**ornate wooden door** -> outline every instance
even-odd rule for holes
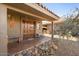
[[[33,37],[34,35],[34,22],[28,21],[23,21],[24,26],[23,29],[24,39]]]

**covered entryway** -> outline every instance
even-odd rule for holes
[[[0,55],[8,55],[11,51],[12,53],[13,54],[19,52],[25,49],[26,49],[26,43],[28,42],[26,42],[28,38],[33,38],[34,41],[32,42],[30,40],[31,43],[28,43],[28,46],[32,43],[32,44],[35,43],[34,42],[39,44],[39,42],[36,41],[40,41],[40,40],[42,36],[43,32],[42,34],[42,21],[44,20],[51,21],[52,34],[52,38],[50,39],[53,39],[53,22],[54,20],[58,20],[59,18],[59,17],[43,7],[41,5],[37,4],[31,4],[21,3],[19,4],[15,3],[17,4],[11,3],[10,4],[8,3],[6,4],[0,4],[0,13],[1,11],[0,16],[1,21],[0,24],[0,36],[1,34],[0,39],[1,37],[0,42],[0,47],[1,45],[0,51]],[[36,39],[34,38],[40,38],[39,40],[34,40]],[[44,41],[43,39],[44,42],[47,38],[44,39],[43,37]],[[25,48],[21,49],[19,48],[22,48],[22,46]],[[42,42],[42,39],[41,41],[40,43]],[[22,45],[21,47],[19,46]],[[36,45],[38,44],[34,44]],[[34,46],[34,45],[31,45],[33,46]]]
[[[33,46],[31,45],[37,45],[38,43],[42,43],[39,41],[46,40],[44,38],[40,38],[42,35],[42,20],[39,20],[39,18],[34,17],[27,15],[24,14],[11,9],[8,9],[7,12],[8,16],[6,17],[8,18],[7,21],[8,27],[7,25],[8,37],[8,55],[11,55],[24,49],[28,49],[28,48]]]
[[[39,18],[34,17],[17,12],[11,9],[8,9],[8,11],[7,14],[9,15],[7,16],[8,19],[7,19],[7,24],[8,24],[7,31],[8,31],[8,43],[21,42],[22,40],[26,40],[31,38],[35,38],[35,35],[39,34],[39,35],[42,35],[42,20],[39,20]],[[30,17],[30,18],[29,18]],[[36,18],[36,19],[35,19]],[[37,19],[37,20],[36,20]]]

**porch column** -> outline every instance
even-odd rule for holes
[[[36,36],[36,20],[34,23],[34,39]]]
[[[20,19],[20,25],[21,23],[20,28],[20,37],[19,41],[20,43],[23,39],[23,22],[21,21],[23,21],[21,17]]]
[[[39,30],[39,34],[42,35],[42,21],[40,21]]]
[[[51,37],[53,41],[54,30],[53,26],[53,22],[52,21],[51,28]]]
[[[7,53],[8,50],[7,49],[8,40],[7,29],[7,9],[4,5],[0,4],[0,55],[7,55],[8,51]]]

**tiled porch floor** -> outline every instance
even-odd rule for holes
[[[21,51],[32,47],[40,44],[51,39],[52,38],[46,37],[42,37],[44,38],[30,38],[30,40],[28,39],[24,40],[19,43],[17,42],[13,43],[9,43],[8,46],[8,54],[11,55]],[[31,41],[31,39],[32,39],[32,40]]]

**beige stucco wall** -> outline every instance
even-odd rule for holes
[[[20,27],[21,23],[21,20],[19,15],[15,14],[8,14],[12,16],[11,17],[10,19],[8,18],[7,22],[8,20],[8,36],[12,36],[15,37],[20,35],[21,25]]]
[[[7,9],[4,5],[0,4],[0,55],[7,55],[7,45],[8,41],[7,32]]]

